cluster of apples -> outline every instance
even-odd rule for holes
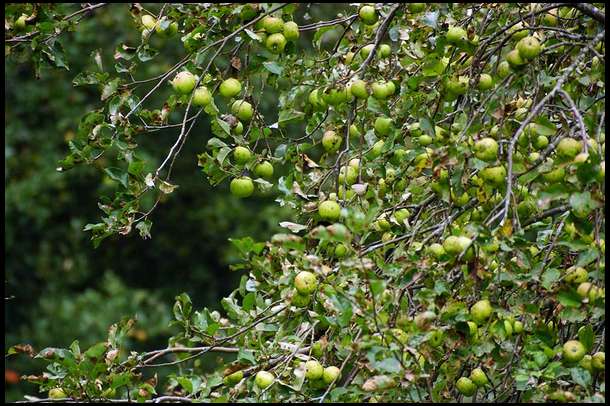
[[[142,34],[144,36],[146,36],[153,32],[153,30],[158,34],[163,37],[171,37],[175,35],[178,31],[178,26],[177,22],[169,20],[166,16],[159,20],[149,14],[143,14],[141,18],[141,22],[144,27]]]
[[[283,52],[288,42],[292,42],[297,41],[300,35],[298,25],[293,21],[284,22],[281,18],[269,15],[265,17],[255,25],[256,32],[267,50],[274,54],[279,54]]]

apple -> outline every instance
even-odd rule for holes
[[[507,61],[503,61],[498,65],[497,69],[497,73],[499,77],[503,79],[507,77],[511,72],[511,68],[508,62]]]
[[[235,125],[233,129],[235,133],[235,134],[240,135],[242,134],[244,129],[243,125],[239,120]]]
[[[580,342],[576,340],[571,340],[563,344],[562,350],[562,359],[569,363],[576,363],[580,361],[585,356],[586,352],[584,345]]]
[[[591,301],[594,301],[598,296],[598,288],[594,285],[588,282],[583,282],[581,283],[580,283],[577,289],[577,294],[583,299],[588,298],[590,302]]]
[[[255,379],[255,385],[261,389],[264,389],[268,387],[273,383],[275,378],[273,374],[269,372],[265,371],[260,371],[256,374]]]
[[[292,295],[291,300],[291,304],[296,307],[305,307],[309,305],[311,301],[311,296],[309,295],[302,295],[300,294],[295,290]]]
[[[354,80],[350,86],[350,91],[352,95],[360,99],[367,99],[369,95],[366,82],[362,80]]]
[[[541,47],[539,41],[533,36],[526,36],[518,42],[516,47],[518,51],[520,57],[526,60],[532,59],[536,57],[541,53]]]
[[[243,378],[244,375],[242,370],[239,371],[233,372],[233,373],[224,377],[223,381],[226,385],[231,386],[233,386],[240,382]]]
[[[514,49],[512,50],[506,54],[506,60],[512,68],[517,68],[525,64],[526,63],[519,53],[518,49]]]
[[[155,28],[156,23],[156,19],[153,16],[146,14],[141,17],[141,21],[144,26],[145,27],[150,30],[151,30],[154,28]]]
[[[421,313],[420,313],[415,316],[414,321],[416,325],[419,329],[425,330],[429,327],[432,322],[436,317],[436,314],[432,311],[425,311]]]
[[[250,160],[251,156],[251,153],[249,149],[245,147],[239,146],[238,146],[234,149],[233,154],[233,156],[237,164],[242,165],[246,163]]]
[[[341,208],[339,204],[335,201],[331,200],[327,200],[319,204],[318,211],[321,218],[325,220],[332,221],[337,221],[340,217],[341,212]]]
[[[273,34],[282,32],[284,28],[284,22],[279,18],[271,16],[266,16],[262,21],[262,28],[269,34]]]
[[[211,102],[212,98],[211,94],[208,89],[204,86],[201,86],[196,89],[195,90],[193,95],[192,104],[199,107],[206,106]]]
[[[329,385],[337,380],[340,376],[341,372],[339,368],[335,366],[330,366],[324,369],[323,378],[323,380],[326,385]]]
[[[481,387],[485,386],[489,384],[489,381],[484,371],[480,368],[476,368],[472,370],[470,375],[470,379],[476,386]]]
[[[470,314],[474,321],[479,324],[483,322],[492,315],[493,309],[489,300],[485,299],[477,302],[472,306],[470,310]]]
[[[404,208],[396,211],[394,214],[396,221],[402,225],[406,219],[407,220],[409,218],[410,214],[409,210],[405,208]]]
[[[377,11],[376,10],[374,6],[368,5],[363,5],[359,10],[358,14],[361,20],[367,25],[372,25],[376,23],[378,19]]]
[[[488,167],[483,169],[480,173],[482,179],[487,182],[493,185],[498,186],[503,184],[506,180],[507,175],[506,170],[503,166],[497,166],[495,167]]]
[[[510,28],[508,32],[512,34],[512,39],[516,41],[520,40],[528,35],[528,31],[527,29],[523,29],[524,27],[523,23],[519,22]]]
[[[266,38],[265,45],[268,50],[272,53],[277,54],[282,53],[285,48],[287,41],[283,34],[279,33],[275,33],[270,35]]]
[[[318,285],[318,281],[316,275],[308,271],[300,271],[296,276],[294,280],[294,285],[298,293],[302,295],[309,295],[315,291]]]
[[[373,146],[371,150],[371,155],[373,158],[377,157],[381,154],[385,144],[386,143],[382,140],[378,140]]]
[[[605,352],[596,352],[592,357],[592,361],[591,363],[593,368],[597,370],[605,370]]]
[[[379,47],[379,57],[382,58],[386,58],[390,56],[392,51],[390,45],[386,44],[381,44]]]
[[[263,161],[255,166],[254,171],[254,172],[257,176],[262,178],[269,179],[273,176],[274,170],[273,165],[269,162],[267,161]]]
[[[469,85],[467,77],[463,76],[459,76],[458,78],[453,78],[447,81],[446,88],[448,92],[455,96],[460,95],[464,95],[467,90]]]
[[[390,80],[385,83],[386,90],[386,94],[388,97],[394,95],[394,94],[396,90],[396,86],[393,81]]]
[[[220,86],[219,89],[220,94],[224,97],[229,98],[236,96],[240,93],[242,89],[240,81],[234,78],[230,78],[223,81]]]
[[[547,137],[543,135],[539,135],[534,138],[534,139],[532,143],[534,148],[538,149],[539,150],[546,148],[548,145],[549,141]]]
[[[580,360],[579,365],[580,366],[585,369],[591,372],[593,371],[592,360],[592,356],[587,354]]]
[[[338,151],[342,143],[342,139],[336,132],[331,130],[327,130],[323,135],[322,140],[322,146],[326,152],[331,153]]]
[[[54,399],[63,399],[68,398],[68,397],[62,388],[53,388],[51,389],[50,389],[48,394],[49,398]]]
[[[164,29],[163,30],[162,26],[158,23],[155,29],[156,33],[163,37],[171,37],[175,35],[178,31],[178,26],[177,22],[170,22],[168,26]]]
[[[385,99],[389,97],[388,90],[389,90],[385,82],[374,82],[371,86],[372,94],[375,99],[381,100]]]
[[[390,118],[384,117],[379,117],[375,120],[374,127],[375,131],[378,135],[382,135],[383,136],[388,135],[391,131],[393,126],[392,125],[392,121]]]
[[[482,91],[491,89],[493,86],[493,80],[492,76],[486,73],[484,73],[480,75],[480,76],[478,84],[478,88]]]
[[[175,91],[182,94],[187,94],[191,92],[195,87],[197,80],[195,76],[191,73],[187,71],[182,71],[177,74],[171,83]]]
[[[467,34],[466,30],[460,27],[452,26],[450,26],[447,32],[446,37],[447,42],[451,44],[458,44],[467,41]]]
[[[446,253],[442,245],[438,243],[434,243],[427,247],[427,252],[433,256],[434,258],[439,259]]]
[[[318,361],[314,360],[310,360],[305,363],[305,377],[309,380],[317,380],[323,377],[324,373],[324,369]]]
[[[545,13],[542,20],[544,25],[553,27],[557,25],[557,17],[554,13],[548,12],[546,13]]]
[[[507,336],[512,336],[513,331],[513,327],[512,323],[508,320],[504,320],[503,323],[504,330]]]
[[[523,324],[521,321],[517,320],[513,322],[513,331],[517,334],[521,334],[519,333],[523,332]]]
[[[232,105],[231,109],[233,114],[241,121],[248,121],[252,118],[253,114],[253,109],[251,104],[244,100],[236,100]]]
[[[442,345],[444,339],[444,335],[442,331],[436,329],[431,332],[427,342],[433,347],[436,348]]]
[[[567,274],[564,279],[567,283],[574,284],[579,284],[587,281],[588,277],[588,272],[584,268],[580,267],[573,266],[567,269]]]
[[[463,236],[448,236],[443,242],[443,250],[450,255],[454,256],[458,256],[468,248],[472,242],[470,238]]]
[[[289,21],[289,22],[284,23],[283,31],[283,35],[287,41],[296,41],[299,37],[300,36],[299,29],[298,25],[293,21]]]
[[[358,170],[352,166],[348,166],[344,167],[341,167],[338,178],[339,185],[345,184],[349,185],[353,185],[357,181],[358,177]]]
[[[327,108],[327,104],[323,99],[318,89],[314,89],[309,95],[308,99],[310,104],[314,107],[315,110],[324,110]]]
[[[359,53],[363,60],[365,60],[373,50],[374,48],[374,44],[369,44],[361,48]]]
[[[564,179],[565,175],[565,168],[561,167],[556,167],[558,168],[553,169],[550,171],[543,173],[542,176],[543,180],[550,183],[556,183],[560,182]]]
[[[258,4],[245,4],[242,8],[240,12],[240,17],[243,21],[247,21],[252,20],[255,16],[256,18],[257,12]]]
[[[326,89],[322,95],[324,101],[330,105],[335,106],[342,104],[350,98],[350,96],[348,88],[329,88],[331,89]]]
[[[230,184],[230,189],[231,193],[237,197],[242,198],[249,197],[254,191],[254,185],[251,179],[246,176],[241,177],[233,179]]]
[[[346,245],[342,243],[340,243],[335,247],[334,252],[334,256],[338,258],[342,258],[347,254],[348,250],[348,249]]]
[[[403,345],[406,345],[408,341],[409,337],[409,335],[403,330],[399,328],[391,328],[390,333],[391,337],[395,339],[400,343]]]
[[[475,392],[477,388],[476,386],[469,378],[465,377],[460,377],[456,383],[456,387],[461,394],[468,397],[472,396]]]
[[[348,164],[349,166],[354,168],[354,169],[358,170],[360,166],[360,159],[356,158],[354,158],[350,160]]]
[[[582,143],[575,139],[570,137],[567,137],[562,139],[559,143],[556,148],[557,155],[562,158],[569,159],[573,159],[577,154],[581,152]]]
[[[492,138],[487,137],[480,140],[475,143],[474,148],[476,158],[485,161],[496,161],[497,157],[499,146],[497,142]]]

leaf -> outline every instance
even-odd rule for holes
[[[277,124],[280,126],[284,126],[291,123],[302,121],[305,117],[305,113],[299,111],[289,110],[287,111],[285,110],[280,111]]]
[[[85,352],[85,356],[89,358],[99,358],[106,352],[107,346],[105,342],[101,342],[96,344],[91,347]]]
[[[115,93],[118,87],[120,80],[119,78],[115,78],[115,79],[105,84],[102,90],[101,99],[103,101],[105,100]]]
[[[281,75],[283,71],[283,67],[276,62],[274,61],[268,61],[263,63],[263,65],[268,71],[277,75]]]
[[[240,349],[237,356],[237,360],[241,362],[246,362],[250,364],[255,365],[256,364],[256,360],[254,356],[254,352],[253,351],[240,348]]]
[[[158,186],[159,190],[165,194],[171,194],[175,189],[179,187],[178,185],[175,185],[161,179]]]
[[[297,233],[308,228],[307,226],[295,223],[284,221],[285,222],[280,222],[279,225],[284,228],[287,228],[294,233]]]
[[[570,373],[572,378],[575,383],[585,388],[589,387],[592,381],[591,374],[586,369],[582,368],[575,367],[570,369]]]
[[[127,188],[128,184],[128,175],[125,171],[124,173],[120,168],[105,168],[104,171],[108,176],[111,179],[120,183],[123,187]]]
[[[584,346],[587,352],[591,351],[593,347],[595,336],[594,332],[591,326],[587,325],[580,329],[579,328],[578,334],[579,340]]]
[[[561,275],[560,271],[554,268],[549,268],[543,274],[541,279],[542,285],[545,289],[550,290],[553,284],[557,281],[558,281],[561,276]]]
[[[373,367],[381,372],[396,373],[400,372],[402,368],[399,362],[396,358],[387,358],[378,362],[374,362]]]
[[[250,237],[246,237],[241,239],[235,239],[229,238],[229,240],[241,253],[246,258],[251,252],[257,255],[261,253],[265,246],[265,243],[261,242],[262,243],[257,243]]]
[[[561,304],[567,307],[580,307],[581,303],[581,299],[579,295],[573,290],[567,291],[566,290],[558,292],[557,298]]]

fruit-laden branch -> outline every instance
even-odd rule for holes
[[[560,89],[559,92],[567,101],[574,115],[579,126],[582,139],[583,143],[583,149],[585,154],[589,153],[588,152],[588,137],[582,116],[570,95],[562,89]]]
[[[573,62],[565,71],[551,91],[544,97],[540,101],[530,112],[528,116],[521,124],[511,139],[508,148],[508,154],[506,194],[503,200],[503,208],[498,215],[491,219],[490,224],[496,218],[501,216],[500,226],[504,225],[510,205],[510,198],[512,193],[513,179],[513,156],[515,145],[517,140],[524,130],[527,125],[537,116],[544,106],[561,88],[563,84],[589,51],[588,46],[582,49]],[[604,38],[605,30],[602,30],[589,44],[593,46]]]

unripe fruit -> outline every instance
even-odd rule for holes
[[[368,25],[372,25],[376,23],[378,19],[378,17],[377,12],[374,6],[369,5],[365,5],[361,7],[360,6],[359,12],[359,14],[358,12],[360,18],[364,23]]]
[[[482,91],[490,89],[493,87],[493,78],[488,74],[484,73],[480,75],[478,86],[479,90],[483,90]]]
[[[254,173],[258,176],[262,178],[269,179],[273,176],[274,170],[273,165],[269,162],[267,160],[256,165],[254,169]]]
[[[365,60],[370,54],[373,50],[374,48],[374,44],[368,44],[360,49],[360,52],[359,52],[362,59]]]
[[[588,277],[588,272],[584,268],[580,267],[571,267],[567,270],[567,274],[564,280],[568,283],[575,284],[579,284],[587,281]]]
[[[584,356],[586,352],[585,348],[583,344],[576,340],[571,340],[566,342],[563,346],[562,351],[562,359],[569,363],[575,363],[580,361]]]
[[[206,106],[211,103],[212,97],[209,91],[206,86],[202,86],[195,89],[193,96],[192,103],[192,104],[199,107]]]
[[[273,382],[275,378],[273,374],[269,372],[265,371],[259,371],[256,375],[255,379],[255,383],[260,389],[264,389],[270,386]]]
[[[237,100],[232,104],[231,111],[232,109],[232,114],[236,116],[239,120],[244,121],[250,121],[254,113],[252,106],[250,103],[244,100]]]
[[[296,307],[305,307],[309,305],[311,301],[311,296],[309,295],[302,295],[295,291],[292,296],[291,300],[291,304]]]
[[[548,145],[549,141],[547,137],[543,135],[539,135],[534,138],[532,145],[533,143],[534,148],[535,148],[539,150],[546,148]]]
[[[269,35],[266,39],[265,44],[266,47],[271,53],[278,54],[284,51],[287,41],[283,34],[279,33]]]
[[[273,34],[282,32],[284,28],[284,22],[279,18],[270,16],[266,16],[262,21],[262,26],[265,31],[270,34]]]
[[[241,146],[238,146],[234,149],[233,154],[234,158],[237,164],[243,165],[249,161],[251,157],[251,153],[249,149]]]
[[[521,66],[525,64],[525,60],[520,55],[518,50],[514,49],[513,48],[506,56],[506,60],[512,68],[516,68]]]
[[[489,381],[484,371],[480,368],[476,368],[471,371],[470,378],[473,383],[479,387],[481,387],[485,386],[489,384]]]
[[[387,44],[381,44],[379,47],[379,57],[382,58],[386,58],[390,56],[391,54],[391,47]]]
[[[492,315],[493,309],[489,300],[485,299],[477,302],[471,307],[470,312],[471,316],[476,323],[480,323],[484,321]]]
[[[392,128],[392,121],[390,118],[384,117],[378,117],[375,121],[374,126],[375,132],[380,135],[384,136],[389,134],[391,132]]]
[[[573,159],[577,154],[581,152],[582,143],[573,138],[567,137],[562,139],[559,143],[556,148],[556,152],[558,156],[567,159]]]
[[[141,17],[141,21],[144,26],[148,29],[151,30],[155,27],[156,23],[156,19],[153,16],[146,14]]]
[[[417,327],[423,330],[427,329],[431,323],[436,317],[435,313],[431,311],[425,311],[421,313],[420,313],[415,316],[414,321]]]
[[[544,14],[543,19],[543,24],[549,26],[553,27],[557,25],[557,16],[554,14],[550,12],[548,12]]]
[[[182,94],[187,94],[191,92],[195,87],[197,79],[193,74],[187,71],[182,71],[176,75],[174,79],[171,83],[175,91]]]
[[[314,360],[310,360],[305,363],[305,377],[309,380],[317,380],[323,377],[324,373],[324,369],[319,362]]]
[[[588,282],[583,282],[578,286],[577,290],[577,294],[583,299],[588,298],[589,301],[594,301],[598,296],[598,288],[594,285]]]
[[[463,252],[469,247],[472,241],[470,238],[463,236],[448,236],[443,243],[443,248],[448,255],[457,256]]]
[[[453,78],[448,81],[446,85],[447,91],[453,95],[464,95],[467,90],[469,85],[468,78],[464,76],[461,76],[457,78]]]
[[[447,42],[451,44],[458,44],[467,41],[467,31],[460,27],[451,26],[448,30],[446,36]]]
[[[506,180],[506,169],[502,166],[498,166],[496,167],[492,167],[484,168],[480,173],[481,178],[486,181],[493,185],[498,186],[503,184]]]
[[[340,205],[336,202],[331,200],[327,200],[319,204],[318,211],[321,218],[325,220],[332,221],[337,221],[340,217],[341,209]]]
[[[338,367],[334,366],[330,366],[324,369],[323,377],[323,380],[326,385],[330,385],[330,384],[338,379],[340,375],[340,370]]]
[[[230,78],[223,81],[220,86],[219,89],[220,94],[224,97],[229,98],[236,96],[240,93],[242,89],[240,81],[234,78]]]
[[[516,334],[521,334],[519,333],[523,332],[523,324],[521,321],[517,320],[513,322],[513,329]]]
[[[289,22],[284,23],[283,32],[283,34],[286,40],[291,41],[295,41],[299,38],[300,34],[299,33],[299,29],[298,25],[294,22],[293,21],[289,21]]]
[[[475,143],[474,148],[475,152],[475,156],[479,159],[485,161],[493,161],[497,159],[498,147],[499,149],[498,143],[492,138],[483,138]]]
[[[507,77],[511,72],[511,68],[508,62],[507,61],[503,61],[498,65],[497,69],[497,73],[499,77],[503,79]]]
[[[592,360],[592,356],[590,355],[586,355],[580,360],[579,365],[580,366],[585,369],[591,372],[593,371]]]
[[[252,181],[249,177],[245,176],[244,177],[238,178],[233,179],[230,184],[230,189],[231,193],[237,197],[242,198],[249,197],[254,191],[254,185]]]
[[[238,121],[235,125],[233,129],[233,131],[236,133],[234,134],[241,135],[243,132],[244,128],[242,123]]]
[[[49,398],[54,399],[64,399],[68,397],[65,393],[62,388],[53,388],[51,389],[50,389],[48,394]]]
[[[397,210],[394,214],[396,221],[400,223],[400,224],[404,224],[404,222],[410,215],[410,213],[408,209],[404,208],[404,209]]]
[[[390,96],[388,92],[388,87],[387,87],[385,82],[374,82],[371,86],[372,94],[374,98],[379,100],[383,100]]]
[[[438,243],[434,243],[427,247],[427,250],[434,258],[439,259],[445,254],[445,251],[442,245]]]
[[[346,166],[348,167],[342,167],[339,174],[338,179],[339,184],[341,185],[345,183],[348,185],[352,185],[353,184],[357,181],[358,177],[358,173],[357,169],[351,166]]]
[[[592,367],[597,370],[605,370],[605,352],[598,352],[593,355],[592,360]]]
[[[373,157],[377,157],[380,155],[381,155],[385,142],[382,140],[378,140],[373,146],[371,150],[371,156]]]
[[[433,347],[436,348],[440,346],[443,342],[444,338],[444,333],[440,330],[433,330],[431,333],[427,342]]]
[[[223,381],[226,385],[231,386],[233,386],[240,382],[243,378],[243,371],[240,370],[233,373],[224,377]]]
[[[160,24],[157,24],[155,29],[156,33],[163,37],[171,37],[175,35],[178,31],[178,26],[177,22],[170,22],[168,26],[164,29],[162,28]]]
[[[318,281],[316,275],[310,272],[306,271],[301,271],[296,276],[294,280],[294,285],[299,294],[304,295],[309,295],[315,291],[318,285]]]
[[[21,31],[25,29],[26,27],[27,21],[27,15],[23,14],[15,21],[14,26],[16,30]]]
[[[368,94],[367,86],[366,82],[362,80],[356,80],[354,81],[353,81],[350,87],[350,91],[352,95],[360,99],[364,99],[368,98],[369,92]]]
[[[335,131],[329,130],[324,133],[322,140],[322,144],[325,151],[329,153],[333,153],[337,151],[341,147],[342,139]]]
[[[532,59],[538,56],[541,51],[541,47],[539,41],[535,37],[531,36],[527,36],[519,41],[516,47],[519,53],[520,57],[527,60]]]
[[[456,383],[456,387],[461,394],[468,397],[472,396],[475,392],[477,387],[476,386],[470,379],[465,377],[460,377]]]
[[[341,243],[340,243],[335,247],[334,252],[334,256],[338,258],[342,258],[347,254],[348,250],[348,249],[345,244]]]
[[[560,182],[564,179],[565,175],[565,168],[561,167],[559,167],[547,172],[542,174],[542,177],[544,181],[551,183],[556,183]]]

